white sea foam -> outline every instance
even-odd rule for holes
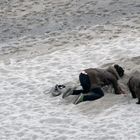
[[[140,106],[135,104],[136,100],[132,98],[126,84],[131,73],[140,70],[140,9],[140,4],[139,0],[105,0],[87,0],[77,1],[63,0],[59,1],[55,0],[27,1],[22,0],[16,1],[2,1],[0,5],[1,9],[0,15],[1,15],[0,31],[1,35],[0,54],[1,54],[0,73],[0,140],[23,140],[27,139],[38,140],[122,140],[140,140],[140,134],[139,129],[140,125],[139,112]],[[119,81],[127,95],[115,95],[111,87],[104,87],[105,96],[98,100],[91,102],[85,102],[75,105],[72,103],[75,97],[71,96],[65,99],[60,96],[52,97],[49,93],[50,89],[56,84],[71,83],[77,83],[79,72],[85,68],[94,67],[106,67],[116,63],[120,64],[125,70],[125,75],[123,79]]]

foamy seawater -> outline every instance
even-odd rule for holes
[[[108,0],[105,2],[102,0],[98,1],[94,0],[82,1],[77,1],[63,0],[59,1],[41,0],[40,2],[36,1],[28,1],[24,0],[20,1],[16,0],[17,1],[1,1],[0,5],[1,9],[0,16],[1,16],[0,29],[0,40],[1,44],[0,49],[1,56],[9,54],[11,55],[15,54],[20,56],[26,52],[25,56],[33,54],[36,55],[48,52],[49,49],[55,50],[60,47],[68,47],[72,42],[72,46],[91,45],[98,39],[105,38],[113,39],[117,38],[125,33],[130,35],[129,31],[134,33],[139,31],[139,0],[135,0],[133,1],[129,0],[125,1],[119,0],[116,1],[112,0]],[[100,43],[103,45],[105,43]]]
[[[137,0],[132,1],[114,0],[101,1],[93,0],[71,1],[67,0],[55,1],[31,1],[21,0],[19,1],[1,1],[0,5],[1,9],[0,13],[1,17],[0,30],[1,35],[0,42],[0,53],[1,55],[0,70],[0,140],[78,140],[119,140],[139,140],[140,136],[139,129],[140,125],[139,112],[139,105],[134,104],[137,100],[132,98],[126,84],[130,75],[135,71],[139,71],[140,67],[140,15],[139,11],[140,7],[140,2]],[[106,67],[115,63],[120,64],[125,70],[125,76],[119,82],[127,94],[126,96],[120,95],[115,95],[111,87],[105,87],[105,96],[97,101],[81,103],[77,105],[73,105],[74,95],[63,100],[61,96],[56,97],[52,97],[49,91],[56,83],[77,83],[79,72],[83,69],[91,67]]]

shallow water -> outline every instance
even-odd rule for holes
[[[39,2],[37,1],[21,1],[2,1],[1,4],[0,20],[1,18],[0,27],[0,41],[2,44],[0,47],[1,54],[14,54],[17,52],[27,51],[33,48],[38,48],[42,49],[42,47],[37,45],[37,43],[31,44],[27,43],[21,48],[20,44],[30,38],[32,43],[32,38],[36,39],[45,37],[45,45],[46,51],[50,45],[53,47],[47,39],[58,37],[54,34],[58,34],[60,35],[64,33],[69,34],[73,31],[79,32],[79,30],[86,30],[98,25],[104,26],[105,25],[115,24],[116,22],[120,22],[125,19],[129,21],[136,17],[135,24],[139,24],[139,14],[140,4],[139,0],[131,1],[129,0],[125,1],[119,0],[115,1],[113,0],[109,0],[105,2],[103,0],[99,1],[94,0],[82,1],[68,1],[70,0],[55,2],[57,1],[51,1],[49,0],[45,1],[43,0]],[[88,38],[87,41],[91,41]],[[38,54],[40,52],[37,50]],[[83,38],[79,38],[80,40]]]
[[[16,0],[14,1],[1,1],[0,7],[1,7],[0,15],[1,19],[0,26],[0,56],[0,123],[0,139],[5,140],[13,140],[18,139],[23,140],[27,139],[34,140],[78,140],[119,140],[126,140],[130,139],[139,140],[140,136],[139,130],[140,126],[139,112],[139,106],[135,104],[136,99],[132,99],[126,84],[130,75],[134,72],[140,69],[140,26],[139,21],[140,17],[139,10],[140,1],[136,0],[131,1],[115,0],[100,1],[93,0],[71,1],[67,0],[55,1],[48,0],[46,1]],[[74,96],[64,99],[60,96],[54,98],[49,93],[50,89],[56,84],[61,84],[69,82],[77,82],[79,73],[83,69],[91,67],[107,67],[115,63],[120,64],[125,70],[125,76],[119,82],[126,93],[126,96],[120,95],[115,95],[112,87],[105,87],[105,96],[97,101],[81,103],[77,105],[73,105]],[[92,17],[93,14],[97,15]]]

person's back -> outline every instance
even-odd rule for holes
[[[129,88],[133,98],[138,98],[138,100],[137,104],[140,104],[140,73],[136,73],[134,74],[129,78],[128,85]]]
[[[124,71],[120,66],[116,65],[113,66],[115,67],[110,67],[106,69],[90,68],[84,70],[87,74],[89,76],[91,87],[89,88],[93,89],[91,88],[101,87],[103,86],[112,84],[116,94],[119,94],[120,90],[119,92],[119,87],[117,81],[119,78],[120,77],[122,77],[124,73]],[[120,69],[121,72],[119,72],[116,70],[117,68]],[[119,73],[121,73],[120,76],[119,75]]]

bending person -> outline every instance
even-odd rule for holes
[[[124,71],[122,67],[118,65],[113,65],[115,66],[110,66],[109,68],[105,69],[92,68],[86,69],[80,73],[79,78],[80,83],[82,87],[82,89],[80,90],[74,90],[70,92],[67,92],[62,95],[62,98],[68,97],[70,95],[79,95],[76,99],[74,103],[75,104],[77,104],[83,101],[89,101],[98,99],[104,96],[104,94],[101,88],[106,85],[112,85],[114,89],[115,94],[119,94],[123,93],[123,92],[118,84],[118,79],[124,75]]]

